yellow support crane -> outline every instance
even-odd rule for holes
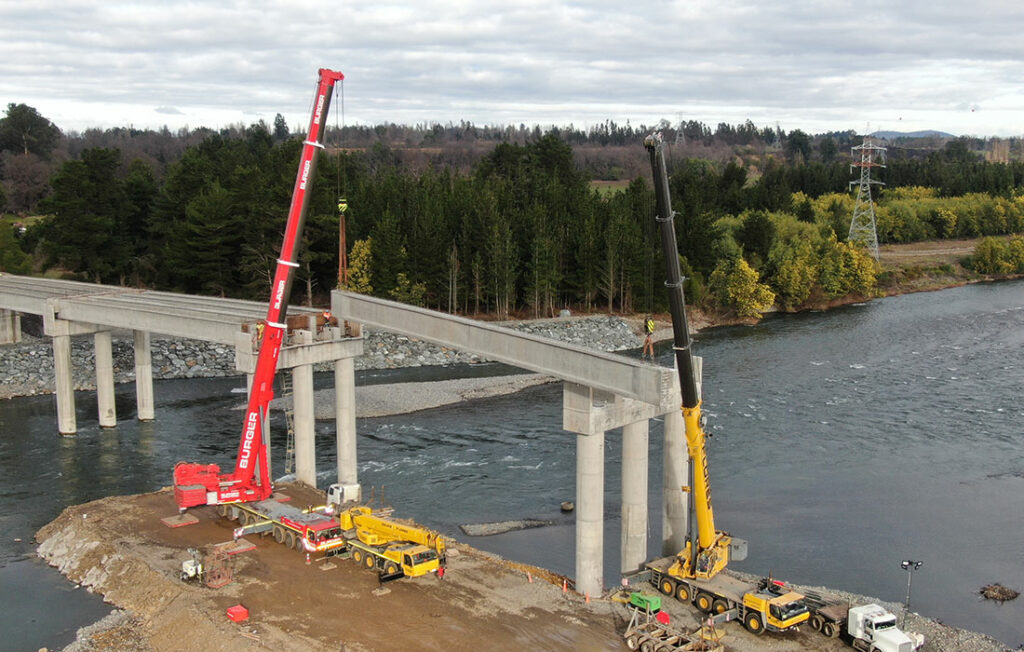
[[[730,560],[740,561],[746,557],[747,542],[716,529],[711,498],[706,447],[699,387],[686,314],[682,279],[662,141],[660,136],[652,134],[643,141],[650,156],[656,202],[656,216],[663,250],[674,336],[674,349],[680,382],[682,409],[691,475],[690,486],[683,489],[689,493],[691,519],[695,519],[683,550],[674,556],[646,564],[654,584],[664,593],[693,604],[702,612],[740,619],[751,633],[760,634],[766,630],[782,632],[808,620],[809,614],[801,594],[773,591],[778,585],[768,580],[753,583],[724,572]]]

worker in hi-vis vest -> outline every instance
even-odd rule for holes
[[[653,360],[654,356],[653,343],[653,335],[655,328],[655,323],[653,319],[650,315],[646,315],[644,323],[645,337],[642,350],[642,358],[647,358],[648,356]]]

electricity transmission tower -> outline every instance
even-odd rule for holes
[[[874,145],[866,137],[862,145],[851,148],[854,160],[851,164],[851,171],[856,167],[860,168],[860,181],[851,181],[850,186],[858,185],[858,191],[848,236],[848,241],[864,246],[876,261],[879,257],[875,215],[871,191],[871,184],[885,185],[880,181],[871,179],[870,172],[872,167],[884,167],[885,154],[886,148]],[[856,161],[858,152],[860,161]]]

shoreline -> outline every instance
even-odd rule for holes
[[[263,536],[247,537],[256,548],[235,558],[232,583],[215,590],[184,583],[178,578],[181,560],[188,558],[187,549],[231,539],[231,523],[221,520],[211,507],[192,510],[200,522],[185,528],[166,528],[159,518],[176,512],[170,488],[150,493],[109,497],[70,507],[36,533],[39,556],[66,576],[115,606],[115,613],[79,630],[76,641],[64,651],[181,649],[190,650],[290,649],[298,643],[310,651],[323,650],[445,649],[460,652],[487,640],[488,649],[621,650],[621,629],[629,615],[612,597],[619,587],[611,586],[602,596],[585,596],[562,589],[562,576],[478,549],[474,544],[449,538],[449,567],[443,581],[436,577],[408,578],[385,585],[348,559],[302,564],[301,555]],[[769,648],[778,652],[837,652],[849,649],[844,641],[826,638],[808,628],[782,635],[754,636],[734,622],[723,626],[730,652],[756,652]],[[909,612],[906,630],[925,635],[923,652],[1009,652],[1010,648],[992,637]],[[675,600],[663,598],[662,605],[677,626],[694,627],[700,613]],[[299,504],[315,504],[323,494],[299,483],[279,487]],[[899,615],[903,606],[839,590],[825,589],[859,604],[874,602]],[[253,612],[245,624],[231,623],[224,615],[225,608],[240,602]],[[356,609],[360,618],[322,618],[326,600],[343,613]],[[518,532],[519,540],[544,541],[548,527]],[[793,585],[795,590],[824,588]],[[195,634],[181,639],[183,630]],[[394,632],[381,639],[381,631]]]

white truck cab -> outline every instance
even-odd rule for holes
[[[896,616],[875,603],[849,608],[847,624],[848,633],[852,638],[855,649],[873,652],[912,652],[922,646],[924,642],[923,636],[919,634],[908,635],[897,628]]]

